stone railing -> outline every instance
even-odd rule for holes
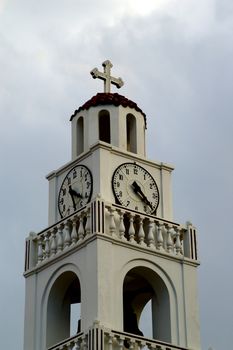
[[[78,350],[80,349],[87,350],[87,345],[88,335],[86,334],[81,333],[69,338],[56,344],[55,345],[48,348],[48,350]]]
[[[26,241],[25,271],[50,261],[60,255],[70,251],[84,243],[90,238],[97,234],[107,236],[112,239],[127,244],[132,245],[166,254],[170,254],[177,257],[186,257],[190,259],[197,260],[196,238],[196,229],[189,223],[185,226],[156,217],[125,209],[123,207],[105,202],[100,199],[97,199],[88,204],[88,205],[74,214],[62,220],[37,234],[31,234]]]
[[[121,350],[125,349],[136,350],[189,350],[186,348],[157,340],[150,339],[123,332],[116,331],[110,330],[100,326],[95,326],[91,328],[84,335],[83,333],[65,340],[47,349],[50,350]]]

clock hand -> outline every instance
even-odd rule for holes
[[[71,197],[73,204],[74,210],[76,210],[76,204],[74,198],[74,192],[77,193],[71,188],[71,184],[69,187],[69,193]]]
[[[141,188],[136,182],[135,180],[132,184],[133,189],[136,194],[140,195],[144,202],[153,210],[153,207],[145,195],[141,189]]]
[[[75,196],[79,198],[82,198],[82,195],[78,193],[73,189],[72,188],[70,184],[69,187],[69,192],[71,196]]]

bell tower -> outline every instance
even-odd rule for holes
[[[145,147],[145,133],[147,126],[147,119],[145,114],[136,103],[119,94],[110,92],[111,84],[119,88],[124,84],[121,78],[114,78],[111,74],[112,63],[105,60],[102,73],[96,68],[91,71],[92,78],[104,80],[104,92],[93,97],[77,109],[70,118],[72,132],[71,161],[48,174],[49,188],[49,218],[48,227],[37,233],[31,233],[26,240],[24,277],[26,282],[24,350],[115,350],[147,348],[157,350],[200,350],[200,336],[197,291],[197,268],[199,264],[196,243],[196,229],[191,223],[179,224],[173,219],[171,176],[174,168],[168,164],[147,159]],[[146,338],[139,326],[141,315],[146,305],[149,305],[152,334],[150,338]],[[74,331],[72,327],[74,304],[78,311],[75,317],[76,326]]]

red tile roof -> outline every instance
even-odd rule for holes
[[[136,103],[117,93],[97,93],[97,95],[93,96],[91,99],[86,102],[76,110],[75,111],[71,117],[70,122],[76,114],[83,110],[87,110],[91,107],[93,107],[101,105],[111,105],[118,106],[120,105],[124,107],[129,107],[139,112],[143,115],[145,122],[145,127],[146,125],[146,116],[144,112],[138,107]]]

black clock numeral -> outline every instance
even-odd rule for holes
[[[66,207],[65,203],[63,206],[63,211],[65,211]]]
[[[144,206],[144,210],[146,213],[147,209],[147,206]]]
[[[122,197],[123,193],[122,195],[122,191],[119,191],[119,197]]]
[[[67,178],[68,184],[69,186],[71,183],[71,178],[69,177]]]
[[[153,183],[150,183],[150,189],[153,189]]]
[[[134,174],[137,175],[138,175],[138,169],[136,168],[134,168]]]
[[[120,182],[118,182],[116,183],[117,187],[120,187]]]
[[[87,185],[87,189],[89,189],[90,185],[90,182],[87,182],[86,187]]]
[[[62,195],[65,196],[66,194],[66,188],[63,188],[62,191]]]
[[[130,172],[129,169],[126,169],[126,173],[128,176]]]
[[[85,198],[88,198],[88,194],[89,193],[85,192]]]
[[[126,205],[127,206],[129,206],[130,202],[131,201],[127,200]]]
[[[73,178],[74,180],[77,176],[77,171],[75,169],[73,172]]]
[[[123,179],[123,175],[121,174],[119,174],[119,180],[122,181]]]
[[[88,177],[88,174],[86,172],[84,176],[84,181],[87,181]]]
[[[158,198],[158,196],[155,192],[154,194],[153,192],[152,197],[154,199]]]
[[[138,210],[138,208],[139,207],[135,206],[135,210]]]

